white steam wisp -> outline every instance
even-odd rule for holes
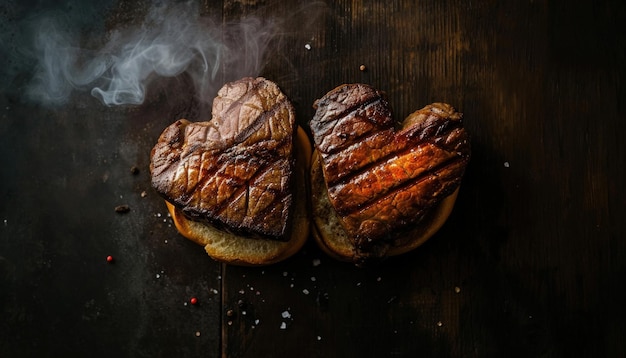
[[[63,104],[74,90],[88,91],[107,105],[140,104],[144,101],[149,82],[158,77],[174,77],[186,71],[194,82],[200,100],[209,101],[223,83],[241,77],[258,75],[263,67],[264,54],[278,31],[276,24],[271,21],[250,17],[231,24],[216,23],[207,18],[199,16],[188,4],[175,7],[157,7],[151,10],[142,25],[115,30],[100,49],[89,50],[79,47],[77,36],[70,31],[63,31],[58,21],[48,19],[40,23],[36,35],[35,48],[38,65],[28,92],[31,98],[47,104]]]

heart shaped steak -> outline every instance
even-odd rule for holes
[[[396,130],[389,104],[382,93],[367,85],[361,84],[347,84],[335,88],[315,103],[316,113],[310,124],[315,145],[322,158],[322,164],[330,201],[347,231],[353,238],[357,247],[364,250],[382,240],[390,240],[408,226],[419,222],[429,210],[455,191],[459,185],[470,156],[470,148],[468,136],[462,126],[461,114],[447,104],[435,103],[413,113],[403,121],[400,129]]]
[[[295,112],[292,105],[276,84],[263,78],[246,78],[224,85],[213,102],[211,121],[192,123],[182,118],[165,129],[151,153],[151,165],[152,185],[165,199],[179,208],[192,220],[205,221],[218,228],[246,236],[285,240],[292,215],[292,201],[291,186],[294,167],[293,144],[295,129]]]

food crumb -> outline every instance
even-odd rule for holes
[[[312,262],[313,266],[316,267],[320,265],[321,264],[321,260],[319,259],[314,259]]]
[[[195,334],[196,337],[200,337],[201,333],[200,331],[196,331]]]
[[[106,261],[110,263],[112,263],[114,260],[113,256],[110,255],[106,257]]]
[[[438,327],[442,327],[443,325],[444,324],[440,321],[438,321],[437,324]]]
[[[141,195],[142,198],[148,197],[146,196],[148,195],[146,191],[142,191],[140,195]]]
[[[226,311],[226,315],[229,317],[233,317],[234,315],[234,311],[231,309],[230,309]]]
[[[192,297],[190,300],[190,302],[192,305],[196,305],[198,303],[198,299],[196,297]]]
[[[366,67],[364,64],[362,64],[359,66],[359,70],[362,71],[366,71],[367,68]]]
[[[125,205],[119,205],[114,208],[115,212],[120,213],[126,213],[130,211],[130,209],[129,205]]]
[[[136,166],[132,166],[130,169],[131,174],[136,175],[139,173],[139,168]]]
[[[455,293],[459,293],[461,292],[461,288],[457,286],[457,287],[454,288]]]

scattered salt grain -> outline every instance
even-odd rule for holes
[[[287,326],[285,322],[281,322],[280,329],[284,330],[285,328],[286,330]]]
[[[376,281],[379,282],[382,280],[382,277],[377,277]]]
[[[308,295],[310,293],[308,289],[304,289],[302,290],[303,294]]]
[[[3,220],[4,226],[7,226],[8,224],[8,220],[6,219]]]
[[[200,337],[201,333],[200,331],[196,331],[195,334],[196,337]]]
[[[315,278],[314,276],[309,279],[314,282],[316,281],[316,276]]]
[[[288,276],[288,272],[284,271],[283,273],[283,277],[287,277]]]
[[[318,335],[317,338],[318,342],[319,341],[323,338],[322,337]]]
[[[289,311],[288,310],[281,312],[281,317],[285,319],[291,318],[291,315]]]
[[[444,324],[440,321],[438,321],[437,324],[438,327],[442,327],[443,325]]]
[[[260,321],[261,320],[257,319],[254,321],[255,325],[259,325]]]
[[[457,287],[454,288],[455,293],[459,293],[461,292],[461,288],[457,286]]]
[[[504,167],[509,168],[510,166],[509,162],[507,161],[505,162],[504,163]]]
[[[320,265],[321,264],[321,260],[319,259],[314,259],[312,262],[313,266],[316,267]]]
[[[214,288],[211,288],[210,291],[212,294],[218,294],[218,290]]]
[[[246,292],[242,289],[240,289],[239,292],[240,294],[244,294]]]
[[[158,279],[160,278],[160,274],[157,273],[156,276],[157,280]]]
[[[304,44],[306,45],[304,46],[306,50],[311,50],[311,48],[312,48],[310,44],[306,43],[308,44]]]

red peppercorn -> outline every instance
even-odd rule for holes
[[[192,297],[190,300],[190,302],[193,306],[194,305],[198,303],[198,299],[196,297]]]
[[[108,262],[112,262],[114,261],[113,256],[109,256],[111,255],[107,256],[106,261]]]

